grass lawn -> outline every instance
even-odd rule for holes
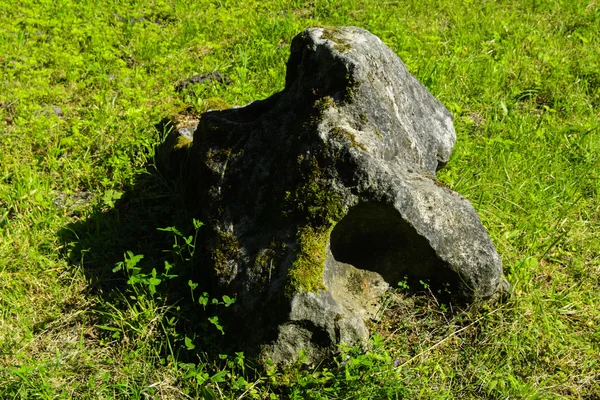
[[[600,399],[600,3],[596,0],[417,0],[365,0],[131,1],[125,2],[0,0],[0,398],[79,398],[354,399],[367,398]],[[458,140],[451,160],[438,177],[473,203],[499,252],[514,293],[507,302],[482,309],[461,309],[437,303],[426,287],[416,296],[399,289],[391,294],[382,319],[373,326],[372,351],[344,347],[337,358],[310,369],[299,364],[287,370],[255,371],[255,362],[241,353],[219,354],[220,330],[218,313],[231,299],[214,300],[199,292],[186,274],[191,267],[198,224],[182,205],[178,186],[155,169],[155,149],[166,137],[156,126],[166,117],[199,115],[215,102],[239,105],[282,91],[291,39],[307,27],[316,25],[355,25],[375,33],[400,56],[410,70],[454,115]],[[215,71],[231,78],[230,86],[213,81],[175,89],[184,78]]]

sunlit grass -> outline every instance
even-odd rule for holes
[[[389,396],[412,398],[556,398],[591,399],[600,397],[600,192],[600,4],[595,1],[323,1],[266,1],[235,2],[59,2],[0,2],[0,388],[1,398],[191,398],[215,396],[219,398],[379,398]],[[234,106],[265,97],[282,89],[291,39],[306,27],[315,25],[356,25],[372,31],[391,47],[420,81],[453,112],[458,139],[454,155],[439,178],[473,202],[500,253],[514,294],[508,302],[488,309],[458,310],[437,303],[424,287],[422,296],[393,295],[385,318],[373,326],[375,348],[367,355],[350,348],[337,360],[313,370],[266,371],[257,375],[238,354],[224,361],[214,354],[214,342],[220,335],[209,322],[190,319],[188,308],[176,301],[192,288],[175,289],[162,282],[159,294],[150,294],[147,285],[128,285],[124,276],[111,271],[127,249],[145,255],[143,266],[163,272],[164,261],[181,262],[170,235],[155,228],[177,225],[189,230],[192,216],[183,211],[175,186],[154,171],[154,147],[164,137],[154,126],[165,117],[203,111],[204,99],[219,98]],[[176,84],[189,76],[215,71],[230,77],[232,85],[207,83],[179,93]]]

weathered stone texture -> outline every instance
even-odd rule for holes
[[[201,211],[200,218],[210,226],[204,238],[205,272],[212,276],[215,289],[238,297],[232,320],[238,322],[240,342],[262,349],[263,355],[279,363],[292,362],[303,348],[311,361],[332,351],[339,342],[354,343],[368,338],[366,322],[380,307],[380,295],[406,277],[412,280],[426,279],[433,285],[448,284],[453,296],[465,300],[490,298],[505,289],[500,259],[470,202],[437,182],[435,172],[448,161],[456,139],[450,113],[408,71],[399,58],[375,36],[359,28],[310,28],[293,40],[284,90],[265,100],[227,110],[207,112],[202,116],[189,152],[189,194]]]

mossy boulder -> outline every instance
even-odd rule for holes
[[[455,141],[452,116],[408,71],[399,58],[375,36],[359,28],[310,28],[293,39],[284,90],[264,100],[256,101],[242,107],[204,112],[188,151],[187,199],[199,209],[197,217],[208,225],[201,239],[201,269],[213,286],[210,290],[238,298],[226,322],[239,325],[227,334],[248,352],[256,351],[278,363],[293,362],[301,351],[311,363],[336,350],[336,344],[361,342],[368,338],[367,321],[373,317],[387,288],[405,279],[422,280],[446,289],[459,301],[487,299],[506,289],[500,259],[474,209],[466,199],[437,183],[435,173],[448,161]]]

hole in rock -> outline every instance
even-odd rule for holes
[[[418,280],[428,281],[433,288],[442,289],[446,283],[451,291],[458,282],[458,275],[450,270],[446,264],[439,259],[427,240],[402,218],[399,212],[391,206],[379,203],[361,203],[350,210],[346,216],[335,226],[330,237],[330,245],[332,254],[336,261],[350,264],[357,268],[377,272],[393,287],[397,287],[398,282],[403,281],[407,277],[411,289],[416,291],[423,289]]]

